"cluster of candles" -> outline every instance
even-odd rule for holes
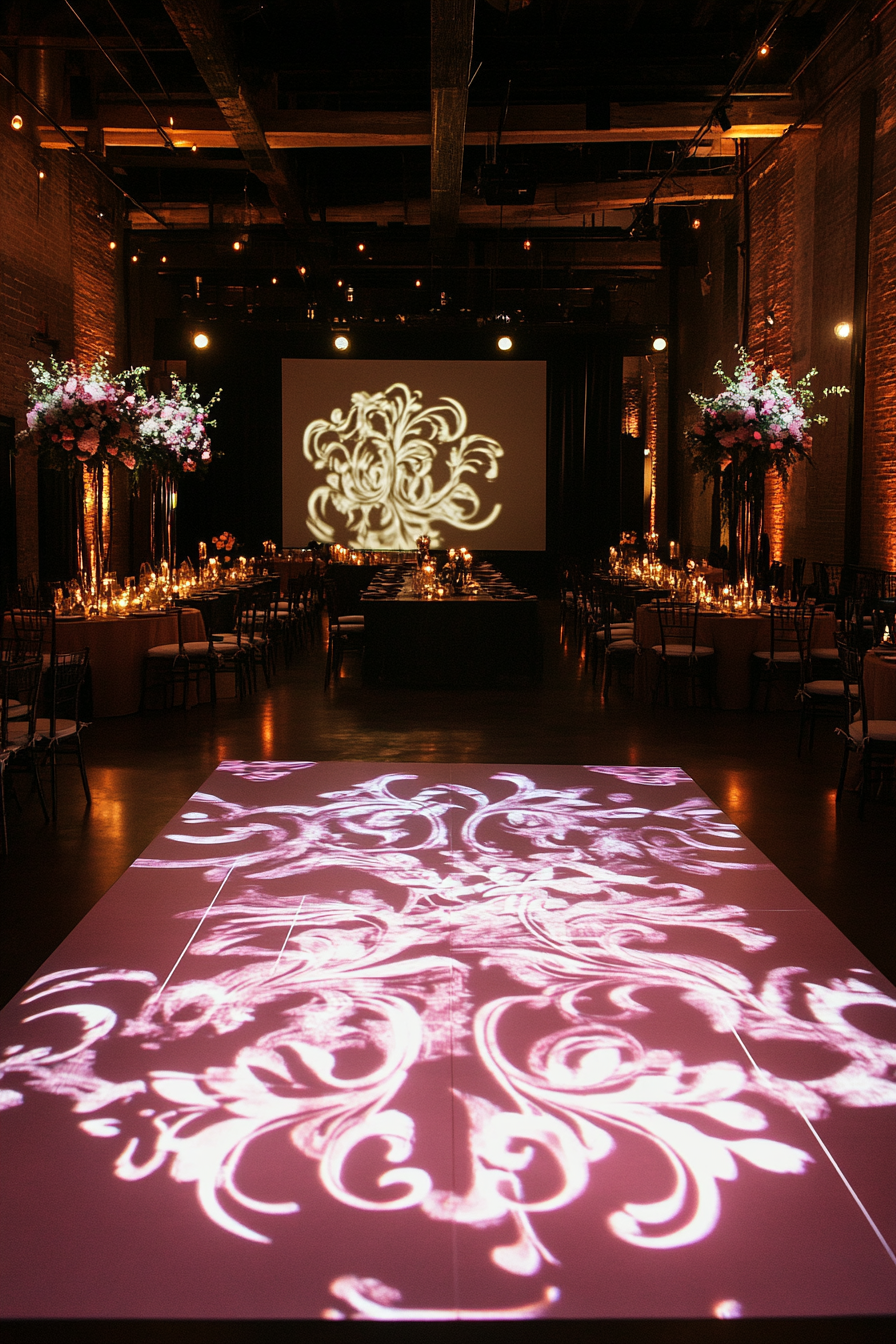
[[[621,551],[611,546],[609,553],[610,572],[647,588],[668,589],[678,600],[699,601],[704,609],[741,614],[754,614],[768,609],[767,590],[756,587],[751,580],[744,578],[738,584],[718,583],[719,571],[711,569],[704,561],[699,567],[694,560],[688,560],[683,568],[673,567],[657,559],[654,545],[646,555],[633,554],[623,535]],[[771,589],[772,600],[778,600],[777,589]],[[678,548],[675,544],[673,559],[677,558]]]
[[[418,540],[418,563],[411,576],[411,583],[413,594],[430,600],[452,596],[464,590],[473,591],[476,587],[472,580],[473,556],[466,548],[453,549],[449,550],[447,559],[440,572],[428,549],[429,538],[422,539],[427,544],[422,548]]]
[[[79,616],[85,619],[122,618],[139,611],[163,611],[192,594],[220,587],[222,583],[238,583],[256,574],[256,564],[242,556],[232,569],[220,567],[216,558],[206,559],[204,544],[200,546],[200,571],[198,576],[189,558],[174,570],[163,558],[156,568],[147,562],[142,563],[138,577],[126,577],[121,584],[116,574],[107,574],[98,587],[84,574],[54,589],[54,606],[57,614]]]

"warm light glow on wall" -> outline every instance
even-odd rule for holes
[[[511,350],[513,347],[513,342],[511,338],[505,335],[498,339],[497,344],[498,349],[505,352]]]
[[[852,325],[847,321],[839,321],[834,328],[834,333],[837,338],[841,340],[849,339],[852,333]]]
[[[17,130],[21,130],[23,126],[23,119],[20,114],[15,114],[11,120],[12,129]]]
[[[666,338],[662,336],[656,336],[652,342],[652,347],[654,351],[659,352],[665,351],[667,349],[668,343]]]
[[[209,336],[203,332],[197,332],[193,337],[193,344],[198,349],[206,349],[209,345]]]
[[[109,243],[109,250],[115,250],[118,244],[112,239]]]
[[[333,343],[336,350],[343,352],[349,349],[349,339],[344,335],[337,335],[334,340]]]

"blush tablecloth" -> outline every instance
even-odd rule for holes
[[[119,717],[139,711],[144,656],[150,647],[177,642],[177,620],[173,612],[156,616],[83,620],[58,620],[56,626],[57,652],[75,652],[86,647],[90,649],[90,664],[93,693],[93,718]],[[182,626],[184,641],[204,640],[205,634],[201,613],[190,607],[183,610]]]
[[[715,689],[717,704],[724,709],[738,710],[749,708],[751,681],[751,659],[754,651],[769,647],[771,619],[767,616],[733,616],[722,613],[699,612],[697,626],[697,644],[714,647],[716,656]],[[660,644],[659,618],[656,610],[643,606],[638,609],[636,623],[636,638],[642,649],[636,665],[635,692],[637,699],[648,700],[652,697],[657,668],[652,646]],[[812,639],[812,649],[831,648],[834,644],[834,613],[820,612],[815,615]]]
[[[883,719],[896,720],[896,663],[869,652],[864,658],[864,683],[867,709],[869,719]]]

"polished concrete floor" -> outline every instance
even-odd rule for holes
[[[288,671],[281,666],[272,687],[246,699],[125,719],[98,721],[84,734],[94,803],[86,809],[76,770],[63,773],[58,824],[45,826],[35,799],[23,797],[23,813],[10,806],[10,855],[0,862],[3,931],[2,994],[6,1002],[223,758],[403,761],[543,762],[682,766],[756,844],[891,980],[896,980],[894,869],[896,829],[892,804],[871,802],[860,821],[854,795],[836,809],[834,795],[841,752],[831,730],[823,724],[812,755],[797,759],[795,714],[751,714],[643,706],[615,686],[603,703],[572,641],[560,636],[557,611],[545,603],[545,679],[537,688],[523,683],[490,690],[406,690],[364,685],[349,661],[339,682],[323,690],[323,650],[320,642],[301,653]],[[764,1330],[761,1322],[611,1323],[599,1327],[602,1339],[714,1340],[721,1330],[744,1339],[882,1340],[881,1321],[778,1322]],[[189,1339],[286,1338],[286,1323],[193,1325]],[[91,1339],[155,1339],[149,1322],[94,1326]],[[58,1338],[85,1337],[83,1325],[56,1324]],[[165,1338],[181,1338],[181,1326],[166,1324]],[[19,1327],[21,1337],[38,1338],[33,1323]],[[545,1323],[542,1332],[560,1326],[569,1334],[573,1323]],[[300,1326],[301,1333],[339,1327]],[[590,1339],[596,1326],[582,1324]]]

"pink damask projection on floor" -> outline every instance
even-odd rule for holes
[[[14,1316],[434,1319],[753,1316],[885,1313],[896,1306],[894,990],[678,769],[225,762],[3,1014],[4,1310]]]

